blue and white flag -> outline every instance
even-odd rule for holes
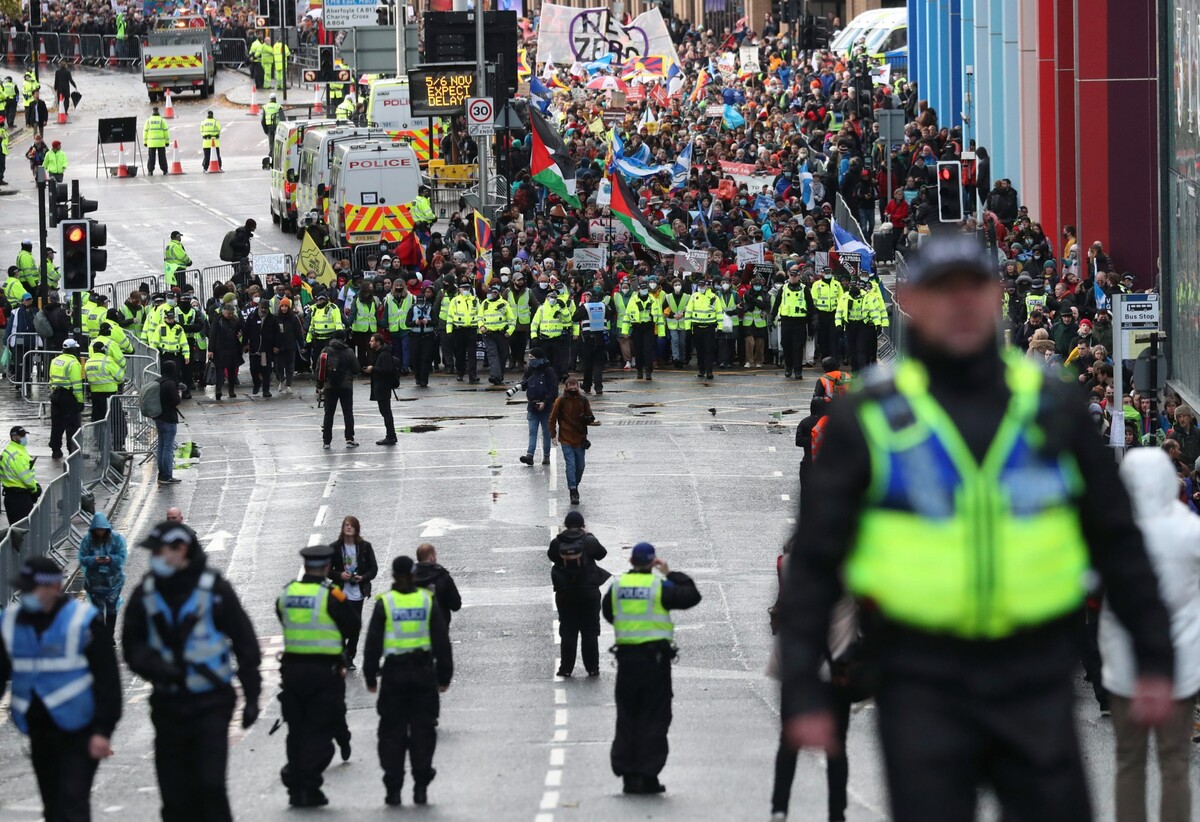
[[[723,122],[725,127],[731,130],[745,125],[745,119],[732,105],[726,104],[723,111]]]
[[[672,165],[671,189],[683,189],[687,184],[692,163],[692,159],[693,143],[690,141],[685,149],[680,154]]]
[[[855,253],[861,255],[861,271],[870,274],[873,270],[873,261],[874,253],[872,249],[864,243],[851,235],[837,223],[833,221],[832,226],[835,249],[838,253]]]
[[[814,209],[816,204],[815,200],[813,184],[814,177],[811,172],[805,170],[800,173],[801,200],[806,210],[810,211]]]

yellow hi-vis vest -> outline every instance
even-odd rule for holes
[[[430,623],[434,597],[426,588],[419,588],[413,592],[406,594],[391,590],[380,595],[379,599],[385,610],[384,643],[384,656],[396,655],[431,650]]]
[[[807,297],[804,286],[794,289],[788,285],[783,288],[778,316],[782,317],[799,318],[807,316],[808,304]]]
[[[83,368],[79,358],[70,354],[62,353],[51,361],[49,373],[49,383],[52,390],[62,388],[71,392],[81,405],[85,402],[83,386],[84,382]]]
[[[920,630],[974,639],[994,639],[1062,617],[1082,603],[1089,559],[1075,503],[1082,491],[1082,479],[1071,455],[1047,449],[1038,421],[1043,375],[1037,367],[1011,357],[1004,364],[1012,399],[981,464],[977,463],[951,418],[928,391],[928,376],[922,364],[907,359],[896,370],[893,389],[884,389],[865,400],[858,413],[871,455],[872,479],[866,506],[845,571],[849,589],[874,601],[888,619]]]
[[[286,653],[321,655],[340,655],[343,650],[342,634],[328,611],[328,601],[331,595],[331,588],[328,584],[305,582],[297,580],[287,584],[280,596],[278,602],[282,618],[284,638],[284,649]]]
[[[620,645],[642,644],[664,640],[673,641],[673,623],[669,613],[662,605],[663,580],[653,574],[630,571],[620,576],[614,583],[611,590],[615,644]]]

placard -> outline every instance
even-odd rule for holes
[[[747,264],[755,264],[764,262],[764,243],[753,244],[742,246],[736,248],[736,264],[739,268]]]
[[[141,138],[137,129],[137,117],[123,117],[121,118],[105,118],[98,120],[98,143],[128,143],[132,146]]]
[[[752,277],[761,277],[765,283],[771,283],[777,272],[776,267],[770,263],[758,263],[753,266]]]
[[[608,250],[606,245],[601,245],[595,248],[578,248],[574,250],[573,255],[574,269],[579,270],[604,270],[607,266],[607,254]]]
[[[844,252],[838,252],[837,256],[839,264],[846,270],[852,282],[857,280],[861,272],[861,267],[862,257],[860,253]]]
[[[756,74],[761,71],[759,63],[759,48],[756,46],[742,46],[739,50],[739,57],[742,73],[751,72]]]
[[[631,236],[627,228],[620,222],[611,218],[594,218],[589,220],[589,233],[593,240],[603,239],[607,244],[620,243],[627,243],[631,240]]]
[[[676,252],[675,257],[674,266],[675,270],[696,273],[703,273],[706,269],[708,258],[708,251],[702,250],[691,250],[684,252]]]
[[[286,255],[282,254],[254,254],[252,257],[252,270],[257,274],[263,274],[282,273],[286,272]]]

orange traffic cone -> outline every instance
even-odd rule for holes
[[[165,91],[165,107],[162,116],[166,119],[173,119],[175,115],[173,107],[173,99],[170,90]]]
[[[218,173],[222,172],[222,168],[220,166],[220,162],[217,157],[217,153],[215,149],[211,155],[208,171],[208,173]]]
[[[323,101],[324,97],[321,86],[320,84],[315,84],[315,99],[312,108],[312,115],[324,115],[324,106]]]
[[[68,123],[68,117],[64,105],[64,99],[62,95],[58,95],[58,103],[57,124],[64,124]]]
[[[38,57],[38,63],[44,64],[48,62],[48,57],[47,57],[45,41],[44,37],[40,37],[40,49]]]
[[[119,143],[119,147],[118,164],[116,176],[119,178],[125,178],[130,177],[129,169],[126,160],[125,151],[123,143]]]
[[[184,173],[179,155],[178,143],[176,139],[173,144],[171,169],[169,173],[172,175],[180,175]]]
[[[115,46],[115,40],[110,41],[109,57],[108,57],[107,66],[114,67],[118,65],[118,61]]]
[[[260,109],[257,101],[256,94],[257,90],[256,85],[252,85],[250,108],[248,114],[252,116],[258,116],[260,113]]]

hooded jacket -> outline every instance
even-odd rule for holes
[[[327,355],[326,389],[339,390],[346,388],[352,388],[354,377],[360,373],[360,367],[357,357],[344,341],[335,338],[330,341],[325,351]]]
[[[91,521],[89,529],[83,536],[78,551],[78,560],[84,572],[85,590],[96,600],[102,599],[113,606],[118,605],[125,582],[124,567],[127,556],[127,549],[124,537],[114,531],[106,515],[102,512],[96,512]],[[108,539],[103,543],[96,543],[91,533],[95,530],[109,531]],[[99,563],[98,559],[103,556],[111,558],[109,563]]]
[[[551,579],[555,592],[566,588],[589,587],[597,588],[610,578],[611,574],[596,563],[607,556],[607,550],[593,535],[579,528],[567,528],[552,540],[547,552],[547,557],[553,564],[551,571]],[[578,562],[564,562],[563,553],[569,557],[577,553],[579,557]]]
[[[434,593],[435,602],[444,615],[447,627],[450,625],[452,612],[460,610],[462,606],[461,596],[453,579],[448,570],[436,562],[420,562],[415,565],[414,581],[417,586],[430,589]]]
[[[1158,579],[1159,592],[1170,614],[1171,638],[1175,653],[1174,700],[1190,699],[1200,692],[1200,519],[1178,499],[1179,482],[1169,457],[1159,448],[1141,448],[1128,451],[1120,467],[1120,475],[1132,499],[1135,519],[1142,532],[1148,554]],[[1102,681],[1106,690],[1123,697],[1132,696],[1137,670],[1130,637],[1106,600],[1102,610],[1099,631],[1099,644],[1102,660]]]

